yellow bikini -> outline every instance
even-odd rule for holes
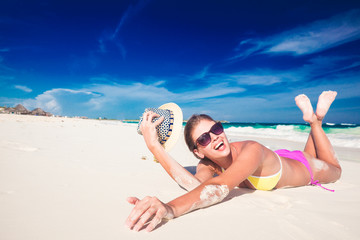
[[[282,174],[282,163],[280,158],[278,154],[275,152],[279,160],[280,164],[280,170],[276,173],[272,175],[268,176],[254,176],[252,175],[247,178],[247,179],[254,188],[258,190],[263,190],[267,191],[271,190],[276,186],[280,179]],[[224,170],[226,169],[222,168],[222,172],[226,171]]]
[[[272,190],[277,184],[281,177],[282,173],[282,163],[280,158],[278,154],[276,154],[279,160],[280,164],[280,170],[276,173],[270,176],[264,176],[266,177],[260,176],[249,176],[247,179],[254,188],[258,190]]]

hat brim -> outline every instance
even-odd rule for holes
[[[172,111],[174,116],[174,120],[172,132],[169,138],[163,145],[165,149],[167,152],[171,150],[174,147],[180,136],[182,131],[183,118],[183,114],[181,109],[177,104],[173,103],[167,103],[160,106],[159,109],[168,110]]]

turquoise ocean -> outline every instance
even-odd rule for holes
[[[258,137],[265,138],[287,140],[297,142],[306,142],[311,127],[307,124],[274,123],[244,123],[231,122],[227,123],[223,123],[223,125],[227,134],[232,136],[235,141],[237,137],[248,137],[249,139]],[[341,147],[360,148],[360,124],[341,123],[339,124],[331,123],[323,123],[323,129],[334,146]]]

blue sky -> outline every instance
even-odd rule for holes
[[[338,123],[360,123],[360,1],[186,1],[153,0],[142,1],[46,1],[4,0],[0,9],[0,105],[13,106],[19,103],[30,109],[37,107],[58,115],[137,119],[146,107],[155,107],[167,102],[176,102],[183,110],[185,119],[194,113],[207,113],[217,119],[244,122],[302,122],[301,114],[294,102],[295,95],[305,93],[310,97],[315,108],[318,95],[324,90],[336,90],[339,94],[325,120]]]

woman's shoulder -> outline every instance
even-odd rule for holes
[[[243,150],[249,148],[260,148],[264,147],[263,145],[258,142],[251,140],[246,140],[244,141],[233,142],[232,141],[231,146],[235,147],[240,150]]]
[[[265,152],[271,151],[266,147],[258,142],[250,140],[245,141],[231,143],[232,148],[236,151],[233,151],[233,158],[237,159],[238,158],[242,159],[246,156],[247,159],[249,155],[250,156],[254,156],[258,154],[267,153]]]
[[[249,163],[254,164],[258,167],[262,163],[266,154],[270,150],[261,144],[255,141],[249,140],[248,141],[234,142],[232,146],[234,151],[233,152],[233,161],[245,163]]]

